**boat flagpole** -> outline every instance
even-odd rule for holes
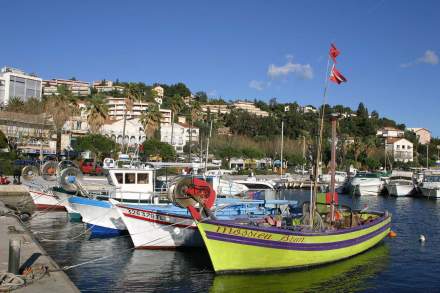
[[[330,54],[327,60],[327,67],[325,76],[323,96],[323,101],[320,113],[319,126],[318,144],[316,156],[313,185],[312,201],[310,204],[310,224],[313,228],[313,224],[314,215],[316,207],[317,194],[318,190],[318,180],[319,170],[321,158],[321,150],[323,130],[325,107],[327,100],[326,96],[327,92],[329,76],[330,68]]]

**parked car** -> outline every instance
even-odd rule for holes
[[[100,163],[96,163],[92,160],[84,160],[80,165],[80,169],[83,174],[94,175],[103,175],[103,171],[102,164]]]

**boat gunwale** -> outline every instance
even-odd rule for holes
[[[319,236],[336,235],[345,234],[362,230],[369,228],[385,221],[391,218],[391,214],[387,214],[384,212],[371,211],[373,212],[368,212],[368,214],[379,215],[380,217],[366,224],[335,231],[313,232],[306,232],[292,231],[284,229],[272,227],[259,227],[241,224],[233,224],[234,220],[203,220],[199,222],[201,223],[215,225],[219,225],[228,227],[244,229],[265,232],[281,234],[287,235],[310,236]]]

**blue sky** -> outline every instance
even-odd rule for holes
[[[181,81],[187,84],[193,92],[204,90],[213,97],[258,99],[267,100],[275,96],[281,102],[296,101],[300,104],[321,104],[329,43],[334,42],[341,51],[338,61],[338,68],[349,81],[341,86],[331,84],[328,93],[329,104],[343,104],[356,108],[359,102],[364,102],[368,108],[412,127],[428,127],[435,136],[440,136],[440,124],[437,120],[439,111],[440,73],[439,1],[376,0],[356,1],[171,1],[9,1],[2,3],[3,40],[0,49],[0,66],[7,65],[34,72],[44,78],[69,78],[74,76],[78,79],[89,81],[105,78],[132,81],[175,83]]]

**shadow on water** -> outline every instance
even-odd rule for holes
[[[387,245],[382,243],[359,255],[345,260],[330,264],[317,267],[292,271],[236,275],[222,275],[216,276],[209,292],[247,292],[279,292],[323,291],[340,292],[349,292],[369,289],[368,280],[387,268],[389,261],[389,249]]]

